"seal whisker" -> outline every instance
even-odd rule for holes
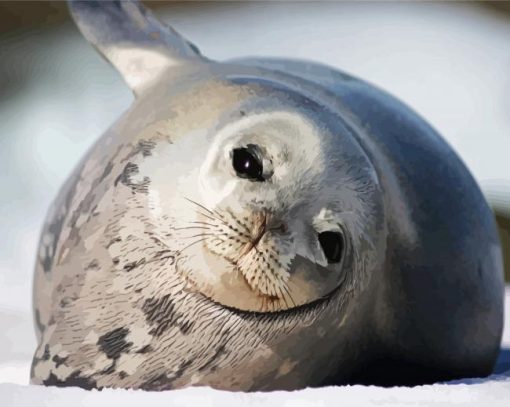
[[[203,229],[208,230],[212,229],[210,227],[202,226],[190,226],[188,227],[184,227],[172,228],[172,230],[179,230],[196,229]]]
[[[151,239],[152,240],[157,243],[169,249],[171,249],[171,247],[166,243],[165,242],[163,237],[153,231],[149,231],[151,232],[145,232],[145,234],[149,235]]]
[[[221,222],[223,222],[223,219],[219,218],[218,219],[215,215],[215,212],[212,211],[203,205],[186,197],[183,198],[203,209],[211,216],[215,219]],[[201,215],[208,216],[204,214],[203,214]]]
[[[213,221],[219,220],[215,218],[201,212],[195,209],[195,212]]]
[[[222,219],[224,219],[226,218],[222,215],[224,214],[222,214],[215,209],[212,211]]]
[[[209,214],[214,215],[214,213],[203,205],[200,204],[195,201],[190,199],[186,197],[183,198],[189,201],[189,202],[194,204],[200,207],[208,212]]]
[[[287,294],[294,308],[295,307],[297,306],[288,288],[286,284],[285,285],[284,283],[283,288]]]
[[[145,265],[156,262],[161,261],[166,261],[170,259],[172,259],[175,257],[172,255],[168,255],[163,257],[157,257],[151,258],[151,259],[146,261],[144,264]]]
[[[182,238],[190,239],[191,238],[205,236],[217,236],[226,235],[226,233],[216,234],[218,233],[201,233],[196,235],[190,236],[182,236]]]
[[[225,221],[223,215],[218,212],[215,209],[214,212],[203,205],[186,197],[183,198],[187,200],[191,203],[192,203],[205,210],[209,215],[207,215],[197,210],[197,212],[206,217],[207,217],[212,220],[216,220],[228,226],[228,225]],[[219,216],[219,217],[215,216],[215,214]]]
[[[182,249],[178,250],[178,253],[181,254],[185,250],[196,244],[204,241],[207,240],[207,237],[202,238],[188,245]]]
[[[215,227],[219,225],[211,224],[206,222],[196,221],[192,221],[188,223],[198,224],[201,224],[210,226]]]
[[[197,213],[211,220],[212,221],[217,221],[225,225],[225,226],[229,226],[227,222],[226,222],[222,219],[218,218],[213,215],[210,216],[201,212],[201,211],[195,209],[196,213]]]
[[[264,295],[262,298],[260,312],[264,312],[265,311],[266,303],[266,298]]]
[[[290,308],[285,297],[285,293],[284,295],[282,286],[278,286],[278,290],[280,294],[281,298],[285,304],[286,308]]]

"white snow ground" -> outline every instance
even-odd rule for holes
[[[117,75],[69,24],[51,29],[22,33],[0,39],[0,217],[0,384],[0,406],[50,405],[55,406],[86,405],[190,405],[295,405],[299,406],[358,405],[481,405],[510,405],[510,374],[456,384],[387,389],[357,386],[262,394],[229,393],[200,388],[158,393],[149,393],[106,390],[102,392],[27,386],[29,366],[35,344],[30,307],[33,262],[40,227],[48,204],[78,159],[109,124],[129,106],[132,97]],[[507,107],[510,90],[510,26],[507,20],[473,4],[410,3],[402,4],[362,3],[302,3],[268,4],[251,3],[208,6],[190,13],[186,5],[170,9],[164,17],[201,48],[204,54],[218,60],[250,55],[284,56],[311,59],[332,65],[377,84],[404,100],[434,125],[463,158],[493,205],[504,209],[510,207],[510,124]],[[506,319],[503,346],[508,349],[496,370],[501,373],[510,370],[510,293],[507,289]]]
[[[148,406],[152,407],[185,406],[217,407],[251,406],[306,407],[347,406],[351,407],[362,406],[450,406],[458,404],[464,406],[496,406],[507,407],[510,399],[510,378],[495,378],[490,381],[478,384],[436,385],[408,388],[385,388],[360,386],[330,387],[319,389],[308,389],[290,392],[252,393],[238,393],[219,391],[206,388],[197,388],[160,392],[150,392],[117,390],[87,391],[75,388],[59,389],[36,386],[25,387],[7,384],[0,385],[0,398],[6,406],[18,407],[35,406],[61,407],[78,406],[110,407],[114,406],[131,407]]]

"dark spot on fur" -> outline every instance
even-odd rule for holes
[[[141,265],[145,264],[146,261],[145,258],[143,258],[136,261],[131,262],[124,265],[123,269],[128,272],[131,271],[137,267],[138,267]]]
[[[100,374],[106,375],[114,373],[116,369],[116,365],[117,359],[114,359],[110,366],[100,372]]]
[[[49,360],[51,355],[50,356],[49,346],[50,345],[46,344],[44,350],[43,356],[42,356],[41,360],[45,361]]]
[[[118,375],[119,375],[119,377],[121,380],[126,378],[128,376],[126,372],[122,371],[120,371]]]
[[[49,272],[51,269],[53,261],[53,257],[48,255],[48,248],[45,248],[45,255],[41,262],[42,267],[44,271],[45,272]]]
[[[125,185],[129,185],[130,180],[130,176],[138,173],[138,167],[135,163],[128,162],[125,166],[122,172],[116,179],[114,182],[114,186],[117,186],[119,182],[123,183]]]
[[[190,320],[186,320],[188,321],[183,321],[179,326],[180,329],[183,334],[186,335],[188,334],[194,325],[194,322]]]
[[[99,179],[99,182],[102,182],[111,172],[113,168],[113,165],[111,161],[109,161],[105,167],[102,174]]]
[[[124,162],[128,161],[141,153],[143,157],[151,156],[152,152],[156,145],[156,142],[151,141],[147,140],[140,140],[134,147],[132,144],[132,150],[124,157],[120,160],[120,163],[124,163]]]
[[[98,205],[96,204],[92,209],[92,216],[95,217],[99,215],[100,213],[101,212],[96,212]]]
[[[151,334],[159,336],[169,327],[175,318],[174,311],[175,307],[169,295],[166,295],[160,298],[149,298],[145,300],[142,309],[145,314],[147,322],[152,325],[155,327],[151,330]]]
[[[157,252],[155,257],[159,258],[163,257],[166,258],[165,255],[165,254],[169,254],[174,252],[171,250],[165,249],[167,250],[160,250]],[[173,256],[168,256],[171,257]]]
[[[121,327],[113,330],[99,337],[97,344],[101,350],[106,354],[108,358],[112,359],[116,359],[120,357],[121,353],[129,351],[132,345],[132,343],[125,340],[126,337],[129,332],[129,328]]]
[[[152,154],[152,150],[155,148],[156,144],[155,142],[146,140],[140,140],[138,144],[138,149],[142,154],[144,157],[151,156]]]
[[[55,363],[55,368],[57,368],[61,365],[65,363],[68,358],[69,357],[61,357],[57,355],[54,355],[52,359]]]
[[[71,300],[69,297],[65,297],[60,300],[59,304],[61,308],[65,308],[66,307],[70,304]]]
[[[97,259],[93,259],[85,268],[85,270],[89,270],[93,269],[94,270],[98,270],[99,268],[99,263]]]
[[[75,371],[67,378],[63,380],[58,379],[57,376],[52,373],[50,375],[47,379],[43,381],[43,384],[47,386],[55,386],[62,387],[75,386],[83,388],[89,390],[94,388],[98,388],[96,381],[90,378],[81,376],[81,371]]]
[[[88,190],[84,198],[79,202],[74,211],[70,213],[78,184],[83,173],[83,169],[88,162],[84,162],[78,170],[73,173],[64,186],[63,193],[59,195],[59,199],[54,203],[53,208],[58,211],[51,215],[51,221],[46,224],[42,236],[49,234],[52,238],[51,246],[46,247],[40,243],[44,256],[39,259],[44,272],[49,272],[53,265],[54,261],[58,261],[58,259],[61,254],[57,254],[57,247],[66,219],[68,219],[67,225],[70,229],[68,240],[76,242],[81,239],[76,223],[82,214],[89,214],[87,221],[92,216],[91,211],[91,207],[93,213],[97,208],[97,204],[95,205],[96,192],[98,187],[111,172],[113,168],[112,163],[116,161],[118,155],[121,150],[122,146],[119,146],[116,153],[105,166],[101,174],[92,181]]]
[[[147,345],[146,345],[137,351],[136,352],[136,353],[143,354],[149,353],[153,351],[153,349],[151,345],[149,344]]]
[[[35,312],[35,321],[38,331],[42,333],[43,332],[45,328],[44,324],[42,324],[41,319],[39,308],[38,310],[36,307]]]
[[[51,270],[56,253],[57,246],[64,223],[73,198],[76,191],[78,176],[74,176],[67,181],[64,187],[65,193],[62,198],[53,204],[54,208],[58,208],[59,211],[46,225],[41,236],[51,235],[52,239],[51,245],[45,247],[40,240],[39,246],[44,248],[44,258],[40,259],[43,270],[46,273]]]
[[[160,260],[168,259],[172,259],[172,263],[170,264],[173,264],[174,260],[173,251],[171,250],[162,250],[157,252],[156,253],[154,257],[154,258]]]
[[[34,356],[31,363],[30,372],[30,377],[31,379],[35,377],[35,367],[37,364],[38,363],[38,359]]]
[[[177,326],[183,334],[187,334],[192,329],[194,322],[186,319],[185,316],[175,311],[175,306],[170,297],[170,295],[166,295],[159,298],[152,297],[145,300],[142,309],[145,314],[147,322],[153,326],[153,328],[150,332],[151,335],[159,336],[171,326]]]
[[[116,257],[112,259],[113,264],[115,265],[119,264],[119,260],[120,262],[119,258]]]
[[[73,212],[68,225],[71,229],[69,238],[74,238],[78,241],[80,237],[79,234],[79,228],[76,228],[76,225],[79,219],[82,214],[89,214],[87,221],[90,217],[91,209],[93,204],[96,197],[95,192],[95,188],[89,192],[79,204],[76,210]],[[97,179],[93,181],[93,185],[98,186],[98,181]]]
[[[131,177],[139,173],[139,166],[131,162],[128,162],[125,166],[123,171],[117,178],[114,183],[115,186],[117,186],[119,182],[128,187],[130,187],[133,193],[141,193],[148,194],[148,187],[150,183],[150,178],[144,176],[143,180],[139,182],[133,182]]]
[[[107,244],[106,248],[108,249],[109,248],[115,243],[121,242],[121,238],[119,237],[117,237],[113,239]]]

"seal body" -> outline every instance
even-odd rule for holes
[[[49,385],[76,385],[87,388],[117,387],[159,390],[198,385],[234,390],[273,390],[346,383],[413,384],[490,374],[497,356],[502,330],[503,298],[502,260],[493,216],[474,179],[453,151],[427,123],[399,101],[366,82],[313,62],[270,59],[242,59],[219,64],[201,57],[195,48],[132,2],[91,6],[77,1],[70,6],[81,29],[124,76],[137,97],[133,105],[84,157],[52,205],[41,237],[34,286],[35,317],[39,343],[32,363],[31,382]],[[141,61],[142,73],[133,73],[131,57]],[[105,25],[100,16],[117,35],[100,35]],[[144,36],[142,26],[163,34]]]

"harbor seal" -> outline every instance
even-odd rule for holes
[[[83,34],[119,71],[136,96],[132,106],[85,155],[51,207],[41,236],[34,282],[34,309],[38,340],[31,371],[31,383],[90,388],[112,387],[161,390],[202,384],[220,389],[249,391],[299,388],[345,383],[416,384],[491,373],[498,351],[502,330],[503,296],[502,260],[493,216],[474,179],[450,147],[425,121],[398,100],[366,82],[315,62],[273,59],[242,59],[220,63],[204,58],[193,44],[162,24],[137,2],[71,2],[70,11]]]

